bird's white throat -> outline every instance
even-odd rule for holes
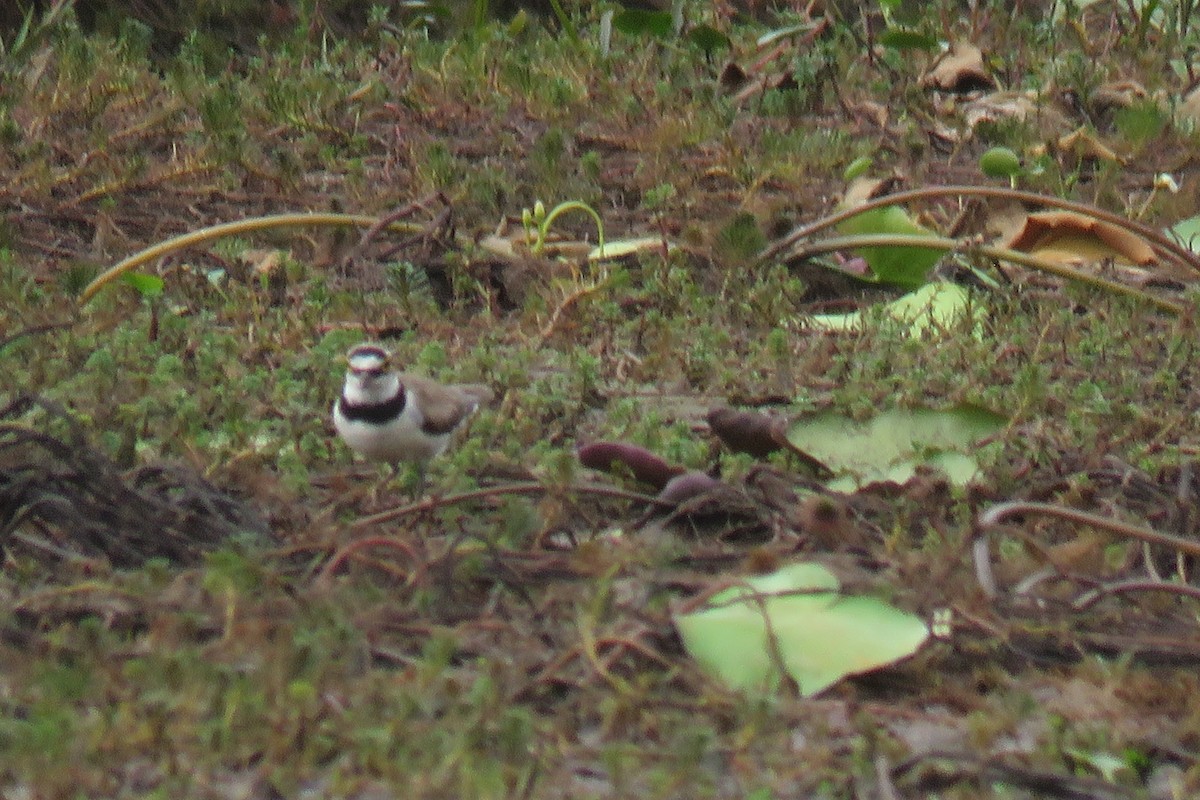
[[[343,393],[346,402],[355,406],[369,406],[382,404],[394,399],[403,389],[399,376],[394,373],[365,373],[349,372],[346,377]]]

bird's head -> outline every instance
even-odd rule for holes
[[[379,385],[383,379],[391,373],[390,366],[390,354],[379,345],[364,343],[355,346],[349,350],[346,356],[347,366],[347,382],[355,384],[367,390]]]

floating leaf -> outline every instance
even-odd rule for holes
[[[911,336],[919,336],[928,329],[939,331],[949,330],[966,315],[969,305],[969,295],[966,289],[956,284],[941,282],[933,282],[883,305],[877,310],[884,315],[907,325],[906,333]],[[839,332],[859,331],[866,320],[876,313],[875,308],[840,314],[827,314],[813,315],[806,319],[808,324],[818,329]]]
[[[826,568],[816,563],[794,563],[771,574],[749,577],[740,584],[716,594],[698,611],[676,615],[674,621],[688,653],[711,674],[737,690],[752,692],[775,690],[784,674],[792,678],[803,696],[813,696],[848,676],[875,670],[912,655],[929,637],[925,621],[870,596],[841,596],[839,580]]]
[[[945,253],[941,248],[898,247],[874,247],[862,248],[856,251],[867,263],[876,279],[880,282],[911,288],[915,288],[925,283],[929,272]],[[894,234],[934,236],[935,234],[912,220],[906,211],[897,205],[869,210],[846,220],[839,225],[839,230],[846,235]]]
[[[826,412],[799,418],[786,433],[792,444],[843,477],[829,486],[841,490],[853,490],[858,486],[885,481],[902,483],[914,476],[917,466],[924,465],[940,468],[955,485],[966,485],[978,474],[977,441],[999,432],[1007,422],[1002,416],[977,406],[964,405],[944,410],[923,408],[887,410],[863,423],[834,412]]]

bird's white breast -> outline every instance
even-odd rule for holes
[[[336,430],[350,448],[367,458],[392,463],[403,461],[427,461],[445,450],[450,440],[450,434],[430,435],[421,430],[423,419],[411,393],[406,390],[406,403],[401,414],[394,419],[383,423],[373,423],[365,421],[348,419],[341,413],[340,404],[335,404],[333,417]]]

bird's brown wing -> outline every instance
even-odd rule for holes
[[[422,428],[427,434],[436,435],[450,433],[478,406],[491,400],[494,394],[488,387],[480,385],[444,385],[423,376],[403,374],[399,377],[404,385],[415,394],[424,417]]]

